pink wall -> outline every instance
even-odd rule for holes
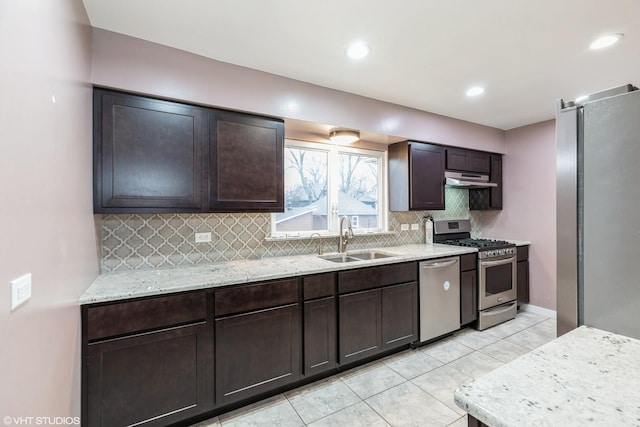
[[[227,108],[330,125],[348,127],[374,133],[503,153],[505,148],[504,141],[504,131],[359,96],[209,59],[183,51],[100,29],[93,29],[93,49],[92,80],[94,84]]]
[[[2,231],[0,241],[0,368],[0,416],[29,417],[80,416],[80,314],[78,299],[98,274],[99,258],[92,205],[92,157],[90,65],[90,47],[91,33],[83,3],[79,0],[42,1],[38,0],[5,0],[0,3],[0,90],[0,226]],[[32,299],[11,313],[9,281],[27,273],[33,273]]]
[[[530,304],[552,310],[556,310],[556,164],[555,121],[551,120],[506,131],[506,153],[504,157],[504,210],[496,213],[483,213],[483,234],[488,237],[521,239],[531,241],[530,254]]]

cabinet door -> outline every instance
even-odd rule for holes
[[[300,376],[300,349],[301,343],[299,309],[298,303],[290,305],[222,318],[215,320],[216,362],[216,402],[219,406],[238,401],[298,380]]]
[[[335,297],[329,297],[317,300],[304,302],[304,375],[309,376],[335,368],[337,364],[337,341]]]
[[[490,155],[487,153],[464,149],[448,148],[446,151],[446,168],[449,170],[455,170],[465,172],[488,174],[490,173]]]
[[[503,208],[502,185],[502,156],[497,154],[493,154],[490,156],[491,160],[491,164],[490,181],[498,184],[497,187],[478,189],[469,189],[469,205],[471,210],[499,210]]]
[[[346,364],[375,354],[381,351],[381,306],[380,289],[372,290],[339,296],[339,360],[340,364]]]
[[[207,179],[206,160],[208,126],[207,113],[203,108],[127,94],[96,89],[94,93],[94,212],[102,213],[198,212],[205,207],[203,186]]]
[[[498,186],[490,188],[490,199],[491,197],[490,208],[493,209],[503,209],[502,188],[502,155],[491,155],[491,167],[490,180],[498,184]]]
[[[409,156],[410,158],[410,175],[409,184],[410,210],[445,210],[444,183],[445,152],[443,147],[429,144],[419,143],[411,143]]]
[[[476,270],[466,271],[461,273],[461,283],[460,281],[461,288],[460,293],[461,297],[460,306],[460,322],[462,326],[476,320],[478,308],[477,295]]]
[[[207,373],[207,365],[211,363],[211,351],[207,348],[206,323],[201,323],[89,344],[87,351],[87,425],[109,427],[135,425],[164,426],[212,409],[212,400],[209,390],[213,389],[212,380]]]
[[[517,296],[518,304],[528,304],[530,299],[529,294],[529,260],[525,261],[521,261],[517,263]]]
[[[388,287],[381,290],[382,304],[382,345],[385,350],[411,343],[418,340],[417,328],[418,320],[417,282]]]
[[[244,211],[259,211],[280,212],[284,211],[284,192],[283,188],[284,171],[283,166],[284,144],[284,125],[282,121],[243,114],[214,110],[212,114],[210,144],[210,210],[223,212]]]

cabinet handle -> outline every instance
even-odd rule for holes
[[[480,267],[489,267],[504,264],[508,264],[513,262],[516,258],[515,256],[510,258],[494,261],[481,261]]]
[[[458,262],[458,259],[454,259],[449,261],[443,262],[438,262],[426,264],[422,264],[422,268],[437,268],[449,266],[454,264]]]

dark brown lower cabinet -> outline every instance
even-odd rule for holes
[[[460,322],[462,326],[475,321],[477,318],[478,307],[477,294],[476,270],[462,272],[460,276],[461,280],[460,285]]]
[[[336,311],[335,307],[336,301],[334,297],[330,297],[317,300],[304,302],[304,375],[309,376],[336,368],[337,364],[337,338]]]
[[[210,353],[206,322],[193,324],[92,343],[87,346],[87,425],[112,427],[133,425],[164,426],[199,414],[210,409],[212,382],[214,378],[208,378],[207,367]]]
[[[300,349],[301,345],[300,324],[300,307],[298,303],[215,319],[216,405],[220,406],[239,401],[290,383],[300,379]]]
[[[418,333],[417,329],[418,321],[418,317],[417,282],[403,284],[387,287],[381,289],[382,307],[382,346],[383,350],[394,348],[402,345],[411,343],[418,340]]]
[[[522,304],[528,304],[530,299],[529,290],[530,285],[529,280],[529,263],[528,259],[529,255],[529,245],[517,246],[517,295],[518,307]]]
[[[382,348],[381,321],[381,289],[372,290],[339,296],[339,346],[340,350],[339,361],[341,365],[362,359],[380,352]]]
[[[344,364],[359,360],[381,352],[414,342],[418,339],[418,309],[417,282],[407,283],[339,296],[339,346],[340,350],[339,363]]]
[[[518,305],[523,304],[528,304],[530,299],[529,292],[529,260],[517,262],[517,295]]]

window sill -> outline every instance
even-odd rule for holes
[[[302,240],[311,240],[319,238],[317,235],[313,236],[309,235],[300,235],[290,234],[292,235],[273,236],[269,236],[264,239],[264,241],[271,242],[285,241]],[[399,234],[394,231],[364,232],[360,232],[354,231],[355,238],[359,237],[370,236],[393,235]],[[320,235],[320,239],[339,238],[339,233],[328,233]]]

